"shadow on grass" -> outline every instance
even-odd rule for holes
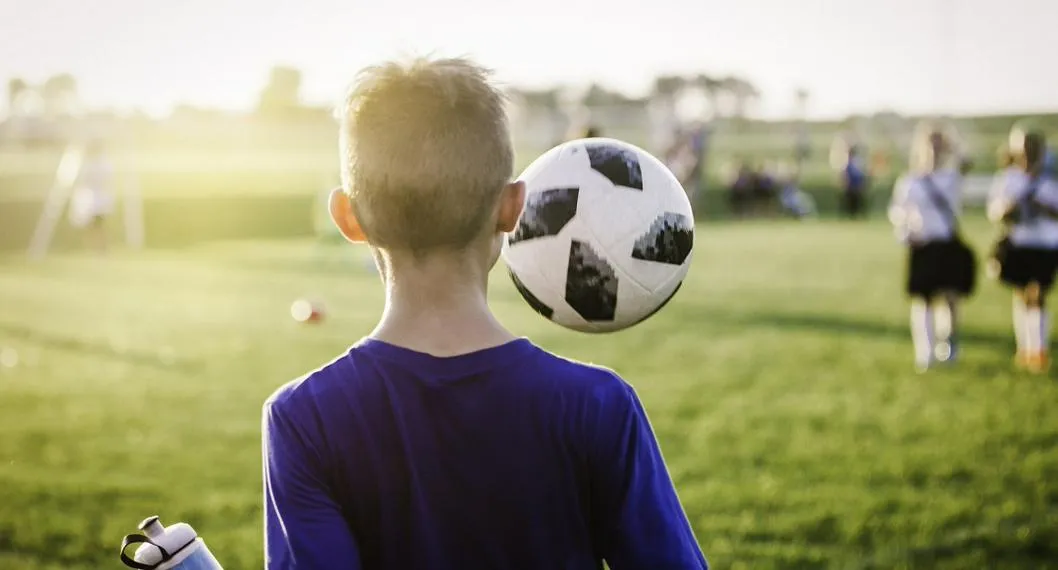
[[[721,310],[703,310],[703,318],[707,318],[709,322],[719,324],[769,328],[781,330],[807,330],[833,333],[841,335],[855,335],[863,337],[909,339],[910,333],[907,325],[874,320],[863,319],[834,314],[783,312],[733,312]],[[1006,331],[986,331],[964,328],[960,333],[960,338],[966,342],[995,345],[996,349],[1013,350],[1013,342],[1010,334]]]
[[[177,358],[160,351],[155,352],[118,347],[103,341],[94,341],[62,336],[33,329],[23,325],[0,322],[0,334],[49,348],[115,359],[138,365],[184,372],[197,372],[203,367],[201,362]]]

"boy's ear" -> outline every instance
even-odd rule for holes
[[[516,181],[506,185],[502,191],[500,199],[498,220],[497,221],[497,231],[504,233],[512,232],[516,228],[518,220],[523,210],[525,197],[525,183],[521,181]]]
[[[333,222],[344,238],[353,243],[367,243],[367,238],[354,212],[349,196],[340,187],[332,190],[329,199],[329,212]]]

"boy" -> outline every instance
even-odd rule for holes
[[[346,239],[371,245],[387,292],[381,321],[372,333],[330,364],[280,389],[265,403],[263,417],[266,555],[268,569],[599,569],[604,559],[613,570],[703,569],[707,567],[675,492],[643,409],[632,388],[610,371],[561,359],[506,331],[490,312],[486,301],[487,277],[499,254],[504,233],[514,230],[523,205],[524,183],[512,182],[513,152],[502,95],[487,81],[487,72],[467,60],[416,60],[406,64],[388,63],[361,71],[340,112],[343,189],[332,194],[329,211]]]

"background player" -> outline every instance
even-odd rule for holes
[[[103,142],[95,139],[86,146],[84,160],[75,183],[70,205],[69,218],[72,225],[83,231],[88,246],[101,254],[107,249],[107,219],[113,211],[114,204],[113,181],[113,169],[107,158]]]
[[[868,174],[863,154],[863,147],[858,143],[849,145],[846,160],[841,172],[841,179],[843,194],[843,209],[846,215],[851,218],[858,218],[866,216],[866,196],[868,189]]]
[[[958,229],[958,216],[961,209],[961,191],[962,175],[954,157],[954,136],[935,125],[929,123],[920,126],[912,143],[909,172],[897,182],[888,213],[898,236],[909,248],[906,290],[911,299],[910,320],[916,367],[924,371],[937,362],[952,362],[957,354],[958,301],[974,291],[976,269],[973,254],[960,237]]]
[[[780,165],[778,177],[781,188],[779,195],[780,206],[784,214],[799,219],[809,218],[817,216],[817,209],[815,199],[810,195],[799,188],[801,169],[800,163],[792,165]]]
[[[988,217],[1004,229],[1004,236],[996,245],[992,258],[995,275],[1014,290],[1013,307],[1013,324],[1017,349],[1015,360],[1017,366],[1037,373],[1045,371],[1049,365],[1049,319],[1045,309],[1045,299],[1053,284],[1058,263],[1058,182],[1044,174],[1045,140],[1041,132],[1016,128],[1011,134],[1009,146],[1010,165],[998,174],[989,199]]]

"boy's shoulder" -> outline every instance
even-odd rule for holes
[[[614,370],[601,365],[579,361],[538,348],[538,357],[525,368],[527,381],[545,393],[560,394],[562,398],[577,402],[589,409],[610,410],[624,409],[634,407],[638,397],[633,387]]]
[[[264,403],[265,411],[277,409],[283,411],[290,411],[309,406],[321,396],[338,384],[334,381],[343,375],[344,361],[348,353],[344,353],[329,362],[280,386],[267,397]]]
[[[607,367],[592,363],[581,362],[540,349],[540,367],[546,369],[550,369],[559,382],[593,391],[614,391],[623,392],[632,390],[631,386],[613,370]]]
[[[518,362],[511,363],[511,371],[541,389],[579,395],[586,398],[603,399],[634,397],[634,389],[612,369],[596,364],[582,362],[550,352],[533,344],[525,354],[526,358]],[[375,360],[376,356],[370,346],[358,345],[322,366],[280,386],[265,400],[264,409],[278,409],[286,411],[315,406],[317,402],[326,399],[327,394],[349,383],[358,381],[355,361],[362,358]],[[528,340],[522,339],[522,343],[531,344]]]

